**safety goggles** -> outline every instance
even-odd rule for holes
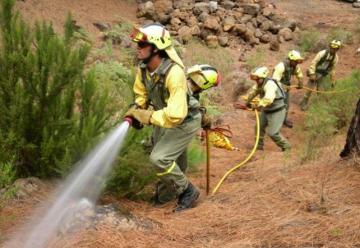
[[[147,40],[147,35],[140,31],[139,29],[135,28],[134,29],[131,34],[130,37],[133,41],[138,43],[141,42],[146,42]]]

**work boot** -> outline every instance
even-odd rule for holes
[[[195,202],[198,198],[200,194],[197,188],[190,183],[189,184],[187,188],[186,188],[184,192],[179,195],[178,204],[178,205],[174,210],[174,212],[178,212],[183,211],[192,207],[193,207]]]
[[[289,128],[293,128],[293,122],[288,119],[285,119],[284,123],[282,124],[285,126]]]

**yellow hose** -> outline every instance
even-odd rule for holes
[[[214,189],[212,193],[213,196],[218,190],[227,177],[233,172],[245,164],[252,158],[255,153],[256,152],[260,136],[260,127],[259,114],[257,110],[255,110],[256,120],[256,139],[255,144],[251,152],[247,158],[243,161],[237,165],[226,172],[225,174],[218,183]]]
[[[302,89],[303,89],[314,92],[318,93],[327,94],[336,94],[345,92],[349,90],[350,89],[346,89],[335,91],[329,91],[317,90],[307,87],[303,86]],[[294,86],[290,86],[290,88],[295,88],[298,86],[292,85]]]

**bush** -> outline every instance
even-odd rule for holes
[[[343,44],[352,44],[353,42],[353,35],[351,32],[339,27],[336,27],[331,29],[327,37],[327,41],[330,42],[333,40],[338,40],[342,41]]]
[[[0,164],[0,189],[5,188],[9,186],[13,183],[16,178],[16,172],[13,165],[11,163],[7,162]]]
[[[359,81],[360,83],[360,71],[356,71],[346,78],[338,81],[334,90],[340,92],[339,94],[330,95],[328,94],[322,94],[318,96],[313,96],[313,100],[306,116],[305,122],[306,142],[304,154],[302,156],[302,162],[314,159],[320,152],[319,148],[324,146],[330,144],[332,135],[346,128],[351,120],[355,104],[358,100],[360,88]]]
[[[55,33],[51,25],[46,23],[36,23],[35,28],[30,28],[18,15],[13,13],[14,0],[5,0],[1,2],[0,25],[1,39],[0,55],[0,162],[4,163],[14,159],[15,170],[19,176],[35,176],[44,177],[62,175],[66,173],[85,151],[91,147],[100,135],[113,124],[109,121],[112,114],[107,105],[108,94],[106,89],[99,91],[97,82],[95,78],[94,70],[85,71],[85,65],[91,46],[86,42],[80,41],[76,38],[72,20],[69,15],[65,25],[65,33],[61,37]]]
[[[318,49],[319,51],[319,48],[322,48],[321,39],[321,35],[317,30],[313,29],[309,30],[305,30],[300,33],[300,36],[298,44],[300,51],[304,53],[311,52],[317,52]]]
[[[247,67],[250,71],[259,66],[265,62],[265,51],[263,49],[259,48],[257,48],[255,53],[246,60],[246,65]]]

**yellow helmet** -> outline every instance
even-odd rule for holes
[[[263,66],[262,67],[258,67],[253,70],[250,75],[250,78],[253,80],[255,80],[259,78],[264,78],[268,77],[269,73],[269,71],[267,67]]]
[[[205,64],[201,65],[195,65],[189,68],[186,73],[187,73],[188,78],[191,80],[198,86],[203,90],[205,90],[212,87],[220,85],[221,81],[221,76],[215,68],[209,65]]]
[[[330,42],[330,47],[335,49],[339,49],[340,48],[342,44],[341,45],[341,41],[338,40],[334,40]]]
[[[169,31],[165,29],[163,25],[155,23],[151,24],[149,24],[142,27],[143,28],[137,29],[135,28],[130,36],[132,40],[138,43],[141,42],[146,42],[155,45],[157,49],[162,50],[164,50],[172,45],[172,40]]]
[[[293,61],[297,61],[300,62],[304,60],[304,58],[302,57],[300,52],[295,50],[291,50],[288,54],[288,58]]]

